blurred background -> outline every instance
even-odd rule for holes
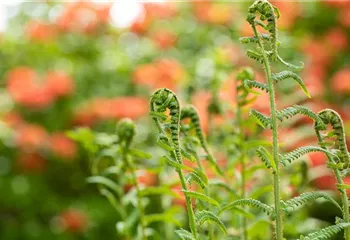
[[[206,131],[224,125],[220,117],[210,119],[208,108],[213,93],[217,93],[220,101],[228,109],[235,108],[235,75],[241,66],[253,66],[257,80],[264,81],[261,67],[246,57],[244,48],[237,39],[252,34],[245,17],[250,2],[198,1],[177,2],[169,1],[143,2],[134,0],[109,2],[87,1],[42,1],[34,2],[0,1],[0,147],[0,239],[117,239],[115,225],[118,219],[106,200],[100,196],[95,186],[87,184],[85,178],[91,175],[87,156],[77,144],[66,136],[66,131],[81,126],[86,126],[98,131],[113,133],[117,121],[125,116],[136,120],[138,136],[135,145],[156,155],[155,136],[156,131],[148,116],[148,98],[156,88],[167,87],[177,92],[183,103],[192,102],[199,110],[203,127]],[[301,75],[313,97],[309,100],[292,84],[280,85],[279,108],[301,102],[316,111],[330,106],[341,113],[350,137],[350,1],[272,1],[280,9],[282,17],[279,22],[282,56],[291,62],[298,63],[301,59],[306,65]],[[309,155],[307,187],[333,191],[335,181],[326,168],[324,155],[316,153]],[[315,141],[309,122],[299,119],[281,130],[280,137],[288,150]],[[328,221],[330,213],[311,210],[306,213],[313,223]],[[268,112],[268,98],[262,94],[254,104],[255,109]],[[144,172],[138,174],[140,183],[154,185],[152,173]],[[158,158],[154,158],[144,165],[157,166]],[[286,191],[292,195],[296,194],[291,184]],[[217,151],[216,155],[225,158],[224,153]]]

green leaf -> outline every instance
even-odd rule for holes
[[[143,159],[151,159],[152,157],[152,155],[141,150],[136,149],[132,148],[130,149],[129,150],[130,154],[135,157]]]
[[[322,152],[326,154],[329,154],[333,156],[339,160],[338,156],[328,150],[324,149],[320,147],[314,146],[306,146],[295,149],[294,151],[293,151],[289,153],[282,155],[281,160],[280,160],[283,165],[286,166],[288,161],[289,164],[298,159],[304,155],[309,153],[312,152]]]
[[[258,111],[254,109],[251,109],[249,113],[250,116],[261,126],[265,129],[270,127],[271,125],[271,120],[270,118],[265,116],[261,113]]]
[[[307,97],[311,98],[310,94],[307,89],[302,79],[295,73],[291,71],[286,70],[275,74],[272,74],[272,79],[277,82],[290,78],[297,82],[298,85],[300,86]]]
[[[140,193],[140,197],[143,197],[153,195],[169,195],[173,197],[180,198],[180,196],[172,191],[172,190],[167,187],[163,186],[158,186],[160,187],[148,187],[144,189],[140,190],[139,195]]]
[[[196,183],[203,189],[206,188],[207,185],[196,172],[190,172],[186,177],[186,182],[189,186],[193,181]]]
[[[338,223],[340,224],[333,225],[319,230],[304,237],[305,236],[300,236],[299,240],[327,240],[341,231],[346,228],[348,228],[350,227],[350,223]]]
[[[197,225],[198,224],[201,225],[206,222],[211,222],[215,224],[219,227],[221,231],[223,231],[225,235],[227,235],[227,231],[225,226],[221,220],[212,212],[206,210],[202,210],[202,211],[197,212],[195,216]]]
[[[119,196],[122,195],[122,191],[121,187],[111,180],[105,177],[101,176],[92,176],[87,178],[87,182],[92,183],[100,184],[109,188],[119,195]]]
[[[273,215],[273,208],[255,199],[247,198],[245,199],[240,199],[232,202],[224,206],[220,209],[220,213],[221,213],[228,210],[233,209],[237,206],[246,206],[255,207],[260,209],[268,215]]]
[[[182,240],[197,240],[193,237],[192,233],[191,233],[184,229],[178,229],[180,230],[176,230],[174,231],[177,236]]]
[[[196,162],[196,159],[193,155],[186,151],[182,148],[181,147],[181,152],[184,158],[185,158],[191,162],[194,162],[192,163]]]
[[[163,160],[169,164],[167,165],[169,165],[175,168],[176,169],[180,169],[193,172],[196,170],[192,168],[182,164],[178,163],[177,162],[172,160],[167,156],[163,156],[162,159]]]
[[[208,203],[219,207],[220,205],[216,200],[204,194],[198,192],[185,190],[182,190],[187,197],[189,197],[201,200]]]
[[[277,170],[276,167],[276,165],[271,155],[266,148],[265,148],[261,146],[256,151],[258,156],[262,161],[268,169],[271,168],[275,171]]]
[[[287,212],[288,213],[295,210],[300,208],[304,205],[305,205],[311,201],[313,201],[317,199],[322,198],[328,201],[338,208],[341,212],[342,210],[342,209],[340,205],[332,198],[325,193],[321,192],[306,192],[308,193],[304,193],[299,196],[293,198],[285,202],[282,201],[283,210]]]

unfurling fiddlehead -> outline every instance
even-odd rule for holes
[[[203,133],[200,123],[199,115],[195,107],[191,105],[187,106],[185,106],[181,111],[181,120],[187,119],[187,118],[191,120],[191,125],[193,126],[196,136],[198,139],[200,143],[201,147],[202,147],[206,154],[206,158],[215,168],[218,173],[222,175],[223,174],[221,169],[220,168],[217,164],[215,159],[212,155],[210,151],[206,140]]]
[[[320,128],[318,123],[316,122],[314,126],[318,140],[320,146],[325,150],[335,150],[336,158],[330,153],[326,153],[328,160],[328,167],[332,168],[336,178],[338,185],[338,189],[341,195],[342,203],[343,220],[346,224],[350,223],[348,198],[347,194],[346,189],[341,187],[344,186],[343,177],[348,173],[348,169],[350,165],[350,156],[347,147],[346,141],[345,132],[342,120],[339,114],[333,110],[329,109],[326,109],[321,111],[317,114],[320,119],[322,119],[323,123],[328,125],[329,123],[332,127],[332,131],[327,134],[323,135]],[[345,239],[348,240],[350,239],[350,229],[347,227],[344,232]],[[326,139],[327,137],[331,137],[334,136],[335,140],[332,141],[331,144],[327,144]],[[327,145],[331,145],[331,149],[327,149]]]
[[[159,131],[160,137],[159,141],[165,150],[169,152],[171,156],[166,156],[164,157],[170,165],[175,168],[179,176],[181,183],[183,192],[185,196],[191,233],[183,229],[174,232],[182,239],[199,239],[199,234],[197,233],[196,224],[200,224],[209,221],[213,222],[221,228],[225,233],[226,231],[224,226],[215,214],[206,210],[200,214],[201,218],[195,216],[191,201],[191,198],[197,199],[211,205],[219,207],[219,203],[208,195],[207,186],[207,179],[198,159],[196,152],[192,148],[190,153],[181,147],[180,138],[180,120],[186,118],[190,118],[196,134],[201,146],[207,154],[207,158],[211,164],[215,165],[216,169],[221,172],[210,152],[199,124],[199,117],[196,110],[192,107],[189,107],[182,111],[181,110],[178,98],[171,90],[164,88],[156,91],[152,96],[150,102],[151,115],[157,126]],[[194,158],[197,162],[200,167],[198,171],[189,167],[187,167],[183,164],[182,155],[190,160]],[[187,183],[191,183],[192,181],[196,182],[201,188],[205,189],[205,194],[198,192],[188,190]],[[184,176],[183,169],[189,170],[187,177]],[[170,110],[170,121],[166,114],[166,110]],[[194,153],[194,157],[191,155]]]
[[[275,84],[288,79],[294,80],[301,88],[306,95],[310,97],[309,93],[303,81],[297,74],[290,70],[298,71],[302,69],[303,65],[297,66],[286,62],[279,56],[278,49],[279,43],[278,39],[277,20],[279,17],[279,10],[266,0],[256,0],[251,6],[248,11],[247,21],[251,26],[253,30],[254,36],[250,38],[244,38],[240,40],[244,43],[255,43],[257,46],[256,50],[248,50],[246,55],[263,65],[266,77],[267,84],[251,81],[246,81],[245,86],[248,88],[258,88],[268,93],[270,102],[270,116],[266,116],[256,110],[251,109],[250,114],[263,128],[267,128],[272,130],[272,153],[270,154],[267,149],[261,147],[256,151],[267,168],[271,168],[274,180],[274,206],[273,211],[276,221],[275,236],[277,240],[283,240],[283,215],[281,203],[285,203],[280,198],[280,163],[286,164],[288,162],[292,162],[308,152],[317,151],[328,153],[326,150],[315,147],[305,147],[297,149],[289,154],[283,155],[279,154],[278,131],[278,127],[277,120],[282,121],[298,114],[301,114],[309,117],[315,121],[317,125],[316,129],[326,129],[320,117],[307,108],[300,106],[294,106],[278,111],[275,99]],[[271,61],[281,63],[289,69],[278,73],[272,73],[270,65]],[[259,33],[257,28],[259,26],[268,31],[268,35]],[[305,201],[310,200],[310,198],[305,197]],[[287,202],[294,206],[294,202]]]

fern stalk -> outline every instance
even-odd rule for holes
[[[266,54],[263,44],[259,35],[256,28],[255,24],[252,24],[253,31],[255,36],[258,40],[258,44],[261,50],[262,55],[265,74],[267,81],[269,89],[270,106],[271,114],[271,127],[273,135],[273,159],[275,163],[276,169],[274,172],[274,203],[276,220],[276,227],[275,231],[277,240],[283,240],[283,225],[282,210],[280,204],[280,187],[279,164],[278,148],[277,117],[277,112],[275,98],[275,93],[274,82],[272,78],[270,65],[268,57]]]
[[[241,198],[246,198],[246,189],[245,191],[246,185],[246,174],[245,157],[244,152],[243,154],[241,149],[240,161],[241,167]],[[244,141],[244,137],[242,123],[243,122],[242,115],[242,111],[241,107],[239,103],[239,94],[236,94],[236,100],[237,104],[236,113],[236,117],[238,129],[238,134],[241,141]],[[245,216],[241,216],[241,222],[242,226],[241,228],[242,232],[241,236],[242,240],[246,240],[248,239],[247,220]],[[236,89],[238,89],[238,80],[237,78],[236,85]],[[244,205],[243,209],[246,210],[246,208]]]
[[[349,223],[350,223],[349,208],[349,202],[346,190],[344,189],[338,189],[340,193],[341,197],[342,204],[342,208],[343,218],[344,222]],[[338,184],[342,185],[343,184],[344,184],[340,171],[337,169],[333,168],[334,173]],[[323,140],[319,131],[316,131],[317,138],[320,146],[326,150],[326,149],[324,146]],[[350,240],[350,230],[349,228],[345,228],[344,231],[344,236],[345,240]],[[325,153],[328,159],[331,163],[335,163],[329,153]]]

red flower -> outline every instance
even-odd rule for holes
[[[64,72],[56,71],[50,71],[52,72],[48,72],[46,76],[47,86],[52,95],[56,97],[60,97],[69,95],[73,92],[74,88],[73,80],[66,74]]]
[[[25,124],[20,127],[17,131],[16,136],[16,145],[21,149],[25,151],[35,151],[40,148],[44,146],[47,143],[48,135],[45,129],[39,125],[29,124]]]
[[[52,152],[57,156],[67,159],[71,159],[75,157],[77,153],[77,147],[75,142],[66,136],[62,133],[54,133],[50,138],[49,143],[50,141],[50,147]]]
[[[333,90],[337,92],[348,93],[350,93],[350,68],[345,68],[335,73],[331,80]]]
[[[30,173],[38,173],[43,172],[46,167],[47,161],[47,160],[43,158],[43,157],[36,153],[21,153],[17,158],[16,162],[18,167],[21,172]]]
[[[226,4],[222,3],[215,3],[208,1],[194,1],[193,4],[195,17],[196,16],[200,21],[208,23],[221,25],[225,25],[230,23],[233,17],[235,10],[233,5]]]
[[[328,32],[326,35],[326,39],[325,39],[327,44],[332,50],[333,51],[340,51],[346,49],[346,48],[348,44],[348,38],[345,30],[338,28],[335,27],[328,31]]]
[[[63,212],[59,215],[59,219],[61,224],[63,228],[70,232],[82,232],[86,229],[88,220],[86,214],[83,212],[76,209],[67,209],[67,210]]]
[[[27,24],[26,28],[26,32],[28,36],[31,40],[33,40],[41,42],[47,42],[53,40],[57,35],[57,30],[55,26],[55,25],[38,21],[31,21]]]

